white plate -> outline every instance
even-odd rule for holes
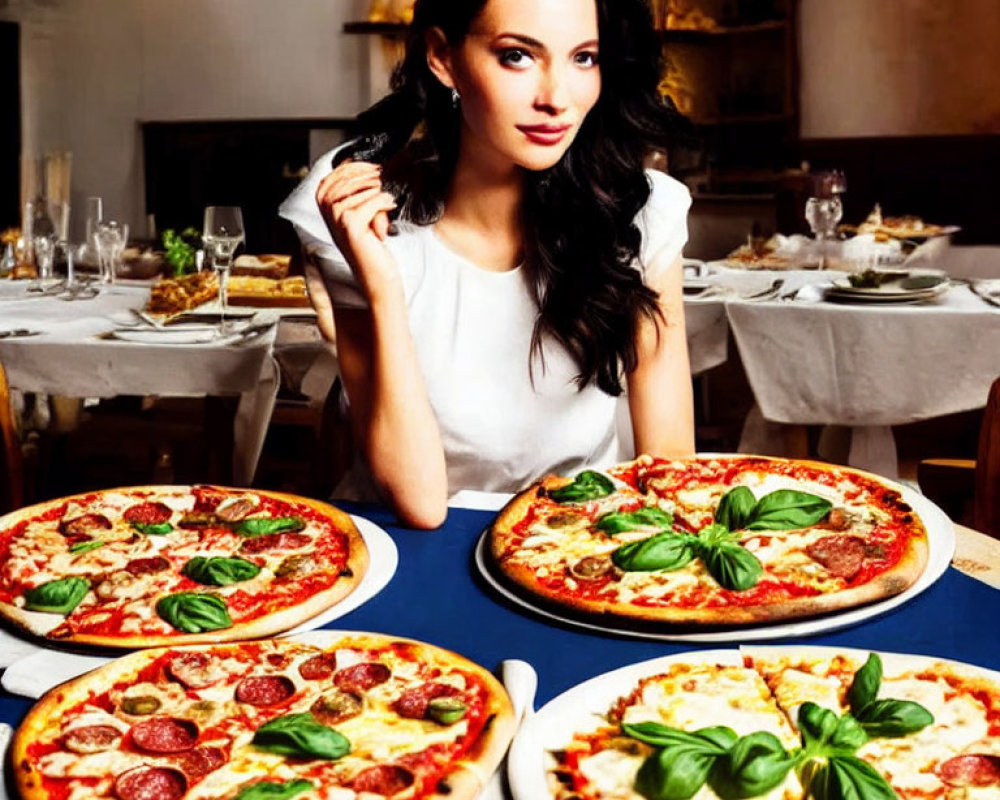
[[[144,344],[164,345],[201,344],[223,340],[216,327],[198,326],[192,329],[187,329],[179,327],[168,327],[153,329],[117,329],[110,332],[109,337],[123,341]]]
[[[85,673],[114,659],[101,656],[89,656],[52,650],[11,636],[4,631],[3,635],[24,646],[18,648],[19,657],[9,662],[0,680],[0,685],[13,694],[37,698],[54,686]],[[394,542],[385,530],[365,518],[351,515],[369,551],[369,569],[356,589],[341,602],[277,637],[291,636],[314,630],[352,611],[379,593],[392,579],[398,564],[398,552]]]
[[[679,653],[630,665],[597,676],[569,689],[547,703],[533,716],[524,722],[515,737],[508,755],[508,777],[514,800],[535,800],[551,797],[546,781],[544,756],[547,751],[563,748],[572,738],[574,731],[593,728],[594,715],[603,716],[617,699],[630,693],[642,678],[663,672],[675,663],[713,663],[736,666],[743,666],[742,648]],[[752,651],[805,655],[813,652],[829,656],[838,653],[856,656],[863,661],[871,651],[836,647],[798,645],[785,647],[746,648]],[[901,668],[911,665],[940,663],[959,664],[966,670],[970,666],[946,659],[875,651],[883,658],[887,674],[891,674],[897,659],[906,658]],[[1000,680],[1000,673],[974,666],[971,671],[993,681]]]
[[[911,296],[915,294],[937,291],[948,287],[948,275],[941,270],[923,269],[899,270],[907,275],[887,280],[879,286],[871,287],[856,287],[851,284],[849,277],[840,277],[833,280],[833,289],[841,293],[867,297],[898,296]],[[937,282],[929,285],[920,285],[921,281],[933,281]],[[894,272],[892,269],[884,272]]]
[[[955,551],[955,532],[951,521],[940,508],[915,491],[904,486],[887,482],[901,492],[904,501],[916,511],[926,527],[928,536],[928,561],[924,571],[915,583],[902,593],[872,604],[829,614],[819,617],[758,626],[743,626],[726,630],[694,631],[687,629],[681,632],[672,631],[665,625],[663,631],[634,629],[606,624],[595,624],[540,606],[527,597],[516,593],[499,582],[486,564],[486,531],[481,537],[475,549],[475,562],[486,581],[500,594],[512,602],[543,617],[586,629],[617,634],[628,637],[664,641],[704,643],[716,643],[769,640],[778,638],[806,636],[841,629],[884,614],[910,600],[934,584],[948,568]]]
[[[931,289],[895,294],[864,294],[860,292],[851,292],[842,290],[835,287],[827,288],[824,293],[824,299],[834,302],[852,303],[876,305],[909,304],[915,304],[924,303],[938,299],[949,291],[950,285],[946,283]]]

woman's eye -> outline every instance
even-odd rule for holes
[[[581,51],[574,56],[574,60],[578,65],[589,67],[598,65],[598,53],[595,51]]]
[[[522,68],[528,66],[531,61],[531,55],[525,50],[521,48],[508,48],[500,52],[499,60],[502,65],[518,68]]]

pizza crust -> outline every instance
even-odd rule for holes
[[[345,536],[349,556],[345,567],[350,574],[340,576],[334,584],[300,602],[257,619],[235,622],[230,628],[194,634],[177,631],[162,635],[120,635],[116,636],[79,633],[63,637],[50,636],[50,632],[66,619],[59,615],[27,611],[12,604],[0,601],[0,619],[17,629],[56,642],[122,649],[236,641],[271,636],[296,627],[339,603],[357,589],[369,569],[369,554],[363,538],[349,515],[331,505],[312,499],[274,491],[233,489],[211,487],[237,496],[248,493],[299,506],[305,506],[317,513]],[[67,498],[61,498],[22,509],[4,517],[4,526],[9,528],[25,520],[39,517],[67,502]],[[151,493],[184,490],[190,491],[191,487],[132,486],[105,490],[105,494],[133,494],[144,499]],[[155,596],[149,603],[155,605]]]
[[[682,626],[723,628],[733,626],[760,625],[833,613],[880,601],[903,592],[919,579],[927,565],[929,551],[926,529],[911,508],[905,511],[896,491],[875,475],[819,462],[802,460],[793,463],[812,470],[847,473],[875,482],[887,490],[884,505],[912,515],[911,531],[906,549],[896,564],[866,583],[832,592],[755,605],[738,605],[703,607],[664,606],[646,607],[622,601],[581,597],[548,585],[539,579],[536,568],[509,557],[515,547],[518,526],[533,515],[536,506],[547,491],[571,482],[570,478],[549,476],[515,496],[499,513],[488,534],[488,567],[493,575],[506,586],[544,608],[570,613],[590,624],[649,630],[670,626]],[[746,464],[788,463],[786,459],[748,455],[721,459],[739,461]],[[610,474],[621,475],[637,463],[652,464],[650,457],[642,457],[637,461],[609,469]]]

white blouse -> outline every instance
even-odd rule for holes
[[[634,457],[627,403],[590,385],[579,391],[574,380],[579,369],[562,346],[550,340],[542,347],[542,358],[531,358],[531,338],[538,311],[521,267],[501,273],[485,270],[449,249],[430,226],[399,222],[397,235],[387,238],[387,245],[400,269],[415,347],[431,405],[437,417],[445,453],[450,494],[465,489],[513,492],[548,473],[571,474],[586,466],[608,464]],[[278,211],[294,225],[307,255],[319,266],[335,306],[365,307],[365,299],[347,263],[334,244],[314,198],[319,183],[330,170],[333,152],[323,156]],[[684,185],[660,172],[647,171],[652,189],[649,200],[635,220],[642,233],[641,264],[664,255],[658,263],[673,264],[686,242],[690,194]],[[373,485],[362,464],[357,462],[334,496],[352,499],[372,499]]]

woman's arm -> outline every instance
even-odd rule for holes
[[[663,320],[642,320],[637,338],[638,366],[628,377],[628,396],[636,453],[667,457],[691,456],[695,451],[693,395],[684,319],[683,292],[683,275],[679,256],[670,264],[664,262],[665,253],[661,252],[648,266],[648,273],[655,276],[648,284],[658,294]]]
[[[394,205],[392,197],[382,191],[378,167],[360,162],[343,164],[321,182],[316,199],[334,239],[358,279],[368,299],[369,309],[334,308],[338,360],[342,379],[349,399],[355,438],[361,444],[375,482],[394,507],[401,520],[414,527],[431,528],[441,525],[447,513],[447,477],[439,427],[429,401],[415,352],[400,274],[384,242],[388,227],[387,213]]]

